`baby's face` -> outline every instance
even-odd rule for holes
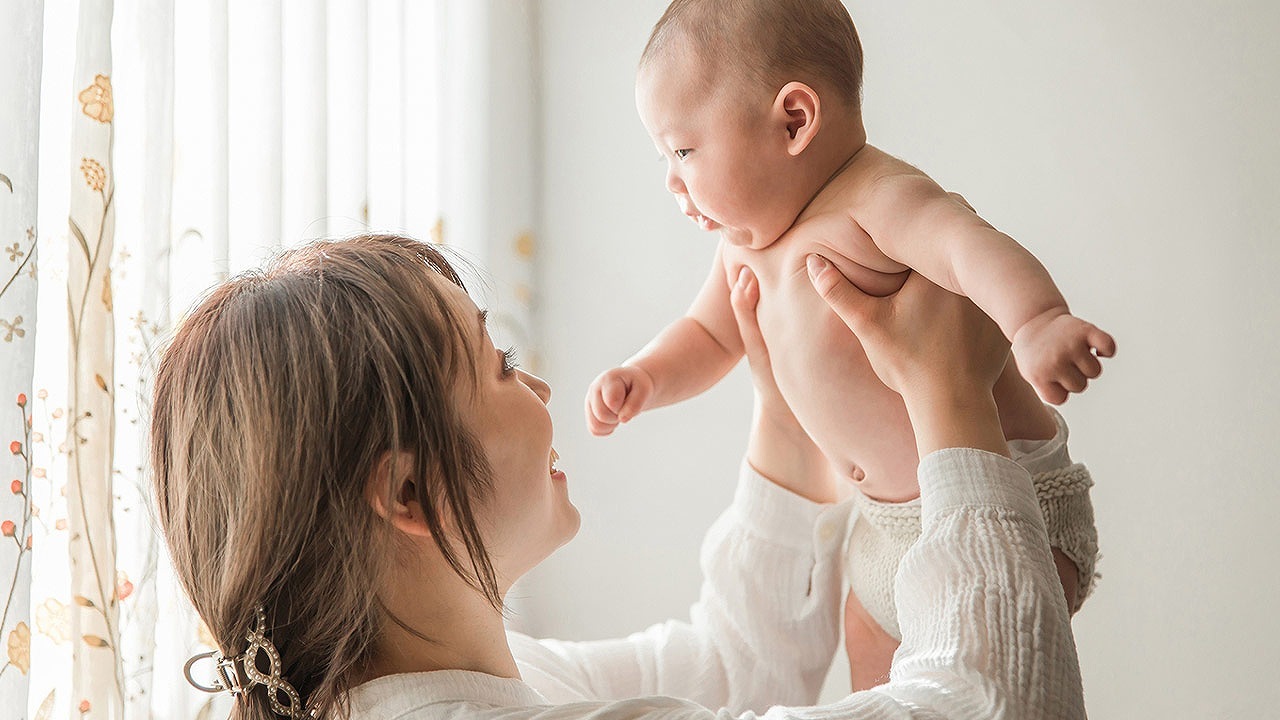
[[[693,66],[678,57],[656,58],[640,71],[635,94],[641,119],[667,165],[666,187],[674,196],[682,212],[705,231],[718,231],[728,243],[760,249],[772,243],[794,222],[798,209],[786,206],[776,191],[779,182],[785,182],[787,173],[784,133],[770,133],[769,112],[771,98],[745,98],[743,91],[730,91],[727,82]]]

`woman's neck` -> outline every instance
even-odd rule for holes
[[[508,643],[502,614],[479,593],[446,567],[442,572],[401,572],[381,595],[384,606],[389,614],[400,622],[389,618],[375,647],[372,659],[362,681],[393,674],[447,670],[467,670],[507,678],[520,677]]]

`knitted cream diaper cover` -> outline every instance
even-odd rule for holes
[[[1066,445],[1068,430],[1062,417],[1050,407],[1059,429],[1054,438],[1041,441],[1014,440],[1010,442],[1011,457],[1030,472],[1047,528],[1051,546],[1060,549],[1079,568],[1081,584],[1079,602],[1088,596],[1095,585],[1095,568],[1098,555],[1097,534],[1089,491],[1094,483],[1085,465],[1071,462]],[[855,491],[844,561],[846,581],[865,609],[891,636],[901,639],[892,588],[901,559],[922,532],[919,498],[905,503],[885,503],[872,500]]]

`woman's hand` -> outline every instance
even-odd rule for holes
[[[755,312],[759,297],[758,281],[748,268],[743,267],[731,291],[731,302],[749,366],[755,391],[755,403],[752,429],[747,452],[747,460],[757,471],[775,483],[815,502],[833,502],[838,498],[836,480],[824,456],[802,428],[780,393],[774,379],[768,351],[760,332]]]
[[[991,390],[1008,360],[1009,346],[997,325],[969,300],[942,289],[918,273],[912,273],[898,292],[886,297],[869,297],[852,284],[828,261],[817,254],[808,257],[808,271],[814,287],[858,338],[878,378],[903,397],[916,434],[920,457],[945,447],[971,447],[1008,455],[1007,445],[1001,429]]]

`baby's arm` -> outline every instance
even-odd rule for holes
[[[743,348],[730,302],[730,291],[726,278],[721,248],[717,250],[709,276],[686,314],[669,325],[642,349],[621,366],[605,372],[590,385],[586,400],[586,416],[588,427],[594,435],[609,435],[620,422],[625,423],[643,411],[676,403],[700,394],[720,380],[743,356]]]
[[[993,319],[1011,341],[1018,368],[1045,401],[1057,404],[1065,401],[1069,392],[1079,392],[1102,371],[1098,357],[1110,357],[1115,351],[1114,341],[1109,334],[1070,314],[1067,303],[1044,267],[1032,254],[1007,235],[996,230],[959,199],[951,196],[924,174],[903,174],[880,178],[858,207],[856,219],[888,257],[912,268],[948,290],[969,297]]]

